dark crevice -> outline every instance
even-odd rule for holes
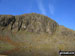
[[[22,18],[19,18],[18,25],[18,31],[21,29],[23,21]]]
[[[11,26],[11,31],[13,28],[13,26],[16,21],[15,17],[14,17],[11,23],[12,23]]]

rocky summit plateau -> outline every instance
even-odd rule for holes
[[[0,15],[0,55],[13,56],[59,56],[59,52],[60,50],[65,51],[75,51],[75,31],[72,30],[58,24],[57,22],[46,16],[34,13],[29,13],[31,14],[16,15],[17,16],[9,15]]]

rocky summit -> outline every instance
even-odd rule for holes
[[[15,15],[17,16],[9,15],[0,15],[0,53],[1,55],[14,56],[59,56],[59,52],[60,50],[67,51],[74,51],[75,49],[75,31],[72,30],[60,25],[56,22],[50,18],[46,16],[34,13],[29,13],[31,14]]]

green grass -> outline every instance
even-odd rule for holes
[[[15,48],[14,46],[8,43],[4,42],[3,42],[1,43],[0,44],[0,54],[2,52],[11,50]],[[1,42],[1,41],[0,40],[0,42]]]

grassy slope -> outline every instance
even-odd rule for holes
[[[3,49],[0,49],[0,51],[2,51],[5,53],[5,54],[9,54],[9,56],[49,56],[47,55],[51,56],[49,55],[53,56],[57,56],[60,54],[58,53],[60,49],[63,50],[70,50],[68,51],[72,50],[71,51],[75,50],[75,32],[66,28],[62,26],[60,26],[57,30],[55,34],[52,36],[48,35],[50,34],[45,33],[39,34],[33,33],[22,31],[16,32],[16,34],[14,33],[10,34],[12,33],[8,34],[8,35],[11,41],[6,41],[10,43],[9,45],[8,43],[6,44],[4,41],[6,40],[0,40],[1,41],[3,41],[5,43],[1,44],[0,42],[0,45]],[[9,47],[5,47],[5,45],[7,46]],[[5,52],[2,50],[5,50],[6,52]],[[65,33],[66,30],[67,33]],[[5,32],[8,33],[10,32]],[[6,50],[7,48],[7,51],[6,51]]]

